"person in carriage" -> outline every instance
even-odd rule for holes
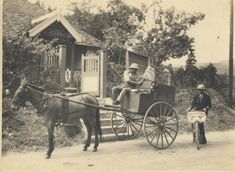
[[[188,110],[188,111],[195,110],[201,111],[205,111],[206,115],[208,115],[208,112],[211,107],[211,99],[209,95],[205,93],[205,91],[206,89],[204,84],[199,84],[197,88],[198,92],[193,98],[193,100],[191,106]],[[207,144],[207,141],[205,136],[204,125],[203,123],[199,123],[199,128],[200,132],[199,141],[200,144]],[[193,141],[195,141],[195,136],[194,134]]]
[[[137,73],[137,71],[139,68],[138,64],[136,63],[132,63],[129,68],[130,69],[125,70],[123,76],[123,81],[124,81],[121,85],[113,87],[112,90],[112,96],[114,103],[114,105],[118,105],[126,94],[130,93],[132,89],[138,89],[142,83],[143,83],[145,79]]]

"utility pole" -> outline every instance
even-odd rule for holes
[[[230,32],[229,49],[229,97],[230,105],[232,108],[233,102],[233,10],[234,12],[233,5],[233,0],[230,0]]]

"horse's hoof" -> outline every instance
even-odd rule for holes
[[[50,155],[46,155],[46,159],[50,159],[51,156]]]
[[[84,146],[83,151],[87,151],[87,147],[85,147]]]
[[[97,152],[97,148],[95,148],[94,147],[93,152]]]

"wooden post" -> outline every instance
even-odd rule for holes
[[[130,63],[129,60],[129,52],[126,48],[125,63],[126,61],[126,69],[128,69],[130,64],[128,63]]]
[[[60,85],[64,87],[65,85],[65,76],[66,60],[66,46],[64,45],[59,45],[59,81]]]
[[[147,63],[149,67],[151,65],[151,61],[149,56],[148,58],[148,62]]]
[[[71,82],[74,87],[74,78],[75,64],[75,46],[73,43],[71,46],[71,71],[72,71],[71,75],[72,73],[71,78]]]
[[[75,67],[75,46],[73,43],[71,46],[71,64],[73,71]]]
[[[107,76],[107,69],[106,65],[107,53],[103,50],[101,50],[100,53],[100,96],[101,98],[105,98],[106,96],[107,87],[106,86],[107,80],[106,82]]]
[[[232,108],[233,102],[233,0],[230,0],[230,32],[229,49],[229,97],[230,105]]]

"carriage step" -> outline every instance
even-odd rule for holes
[[[111,126],[111,119],[109,118],[102,118],[104,119],[100,119],[101,125],[102,126]]]
[[[101,142],[105,142],[118,141],[118,139],[116,135],[114,134],[104,134],[102,137],[102,138]],[[94,142],[94,134],[92,137],[92,142]]]
[[[112,115],[112,112],[110,111],[106,111],[100,110],[100,118],[102,119],[109,118],[110,119]]]
[[[113,134],[113,131],[111,126],[101,126],[102,131],[103,135],[112,134]],[[92,134],[93,135],[94,135],[93,131]]]
[[[101,126],[111,126],[111,118],[102,118],[101,120],[100,118]],[[117,119],[114,121],[119,122],[120,122],[124,119]]]
[[[101,127],[103,135],[112,134],[114,134],[112,127],[113,126],[103,126]],[[125,129],[120,126],[121,127],[116,128],[116,130],[122,130],[118,132],[120,133],[124,133],[127,132]]]
[[[113,131],[111,126],[102,126],[101,129],[102,129],[103,135],[108,134],[113,134]]]

